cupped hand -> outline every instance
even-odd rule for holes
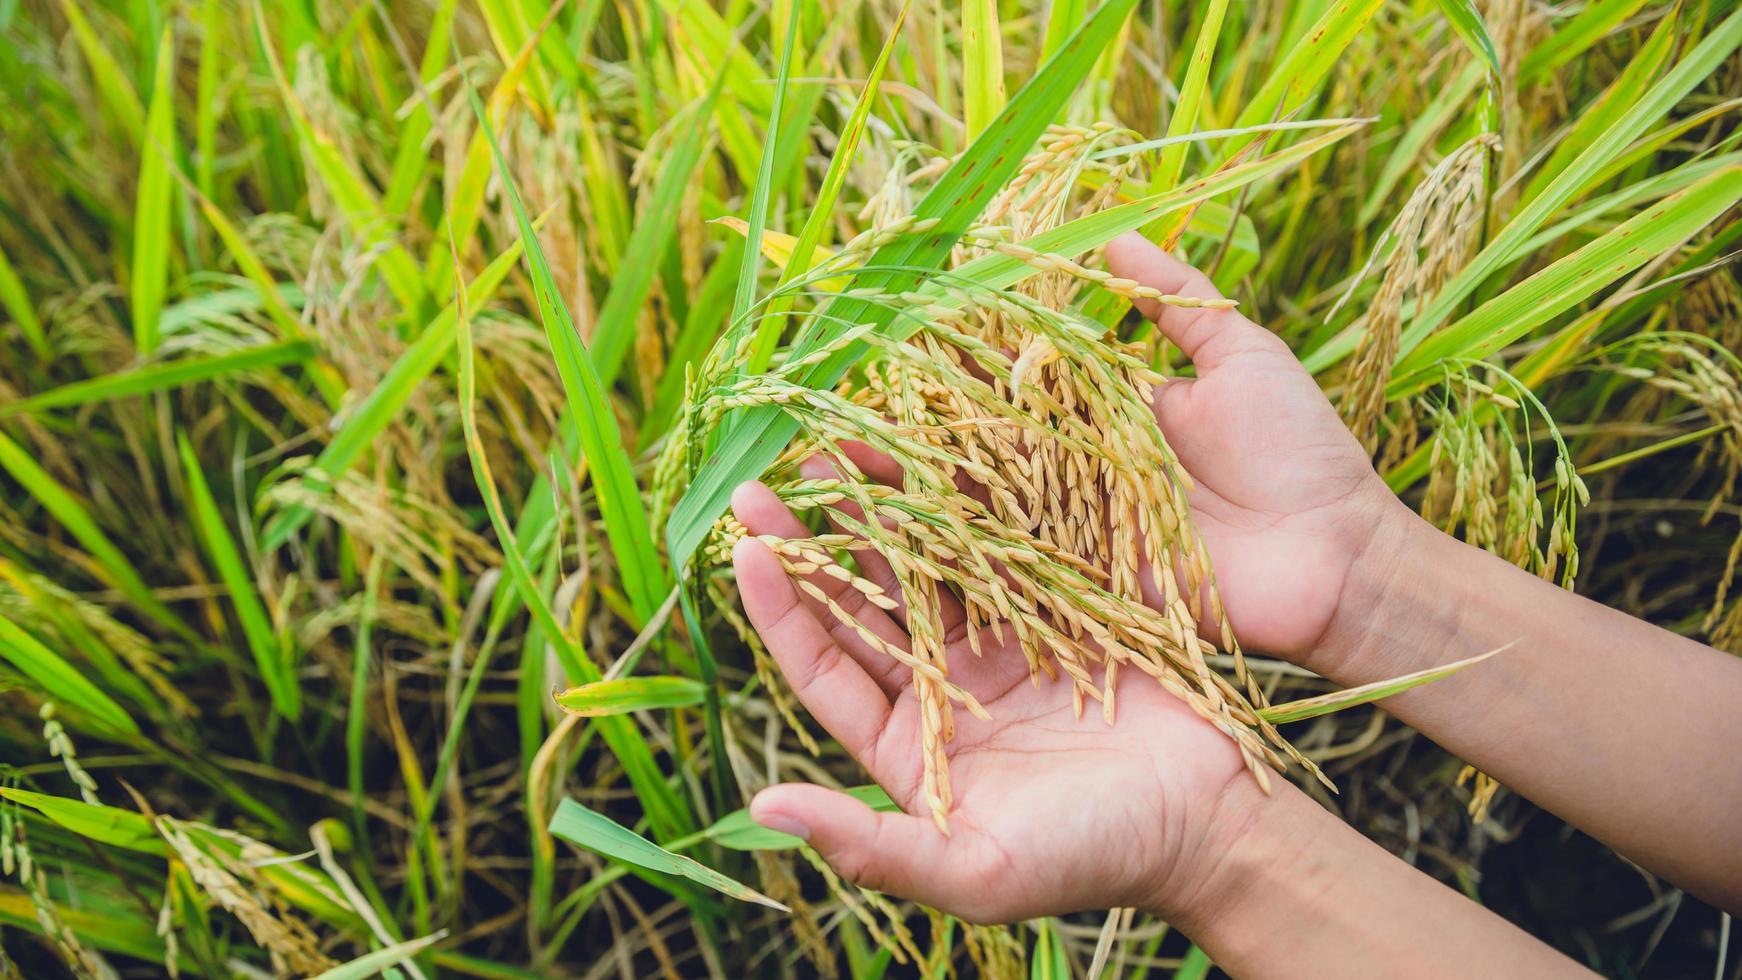
[[[766,545],[746,537],[733,554],[746,612],[804,705],[894,799],[904,812],[878,812],[850,797],[818,786],[782,785],[763,790],[750,806],[757,822],[806,838],[841,875],[863,886],[908,897],[974,921],[1004,921],[1090,908],[1138,906],[1172,917],[1201,917],[1216,887],[1220,860],[1246,831],[1262,795],[1231,741],[1138,671],[1126,672],[1117,689],[1118,713],[1110,726],[1095,712],[1077,718],[1069,684],[1032,681],[1025,658],[986,630],[979,658],[968,643],[960,607],[946,608],[948,674],[987,708],[987,722],[957,711],[955,737],[946,744],[954,802],[946,835],[924,814],[919,703],[906,668],[876,649],[793,584]],[[1197,377],[1170,381],[1156,395],[1157,420],[1195,485],[1188,495],[1234,634],[1244,645],[1310,665],[1343,605],[1364,554],[1409,516],[1379,477],[1316,383],[1282,341],[1234,310],[1191,309],[1142,303],[1143,311],[1193,361]],[[1219,299],[1209,279],[1135,234],[1108,245],[1110,271],[1168,293]],[[733,496],[736,517],[754,533],[796,538],[810,534],[769,489],[747,483]],[[906,645],[901,609],[886,614],[844,584],[819,572],[810,580],[887,643]],[[894,597],[902,592],[875,552],[860,551],[861,571]],[[807,476],[831,476],[829,464],[812,460]]]
[[[920,709],[908,670],[841,624],[820,603],[796,589],[774,554],[756,538],[744,538],[733,553],[737,580],[747,614],[804,706],[905,812],[877,812],[852,797],[815,785],[774,786],[756,795],[749,812],[761,824],[805,838],[842,876],[864,887],[914,899],[974,922],[1004,922],[1077,910],[1131,906],[1169,913],[1195,905],[1243,822],[1241,798],[1260,794],[1232,742],[1141,672],[1127,671],[1118,685],[1116,721],[1109,726],[1094,709],[1076,717],[1069,683],[1033,680],[1021,651],[1002,648],[990,629],[982,632],[983,657],[971,652],[960,605],[944,608],[949,677],[984,704],[990,721],[957,710],[955,737],[946,744],[954,799],[947,836],[930,820],[922,788]],[[799,538],[810,533],[767,487],[752,483],[741,486],[733,497],[735,515],[752,533]],[[809,579],[887,642],[906,644],[901,609],[886,613],[834,578],[816,572]],[[901,593],[888,566],[870,551],[860,551],[861,572],[895,596]]]
[[[1355,576],[1384,563],[1375,553],[1409,514],[1377,473],[1322,391],[1284,342],[1234,309],[1184,309],[1141,300],[1138,307],[1194,363],[1196,378],[1171,380],[1156,395],[1155,411],[1162,430],[1197,486],[1187,495],[1196,526],[1206,546],[1234,635],[1243,645],[1313,667],[1321,667],[1322,644],[1350,593]],[[1110,272],[1166,292],[1196,298],[1221,298],[1208,278],[1135,233],[1115,239],[1105,250]]]

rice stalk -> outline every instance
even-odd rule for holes
[[[941,614],[944,596],[961,601],[973,655],[1023,656],[1035,681],[1068,683],[1078,715],[1094,702],[1110,724],[1122,668],[1149,675],[1229,736],[1261,784],[1267,767],[1291,760],[1317,771],[1258,715],[1269,702],[1248,672],[1223,612],[1207,554],[1193,529],[1185,492],[1191,485],[1149,407],[1166,377],[1149,368],[1144,351],[1072,312],[1087,289],[1190,306],[1210,304],[1166,296],[1069,258],[1016,244],[1072,218],[1071,192],[1102,146],[1125,135],[1102,127],[1052,130],[957,247],[956,265],[994,251],[1045,271],[1010,291],[974,288],[937,276],[948,305],[923,294],[855,293],[892,309],[910,333],[900,342],[855,327],[835,343],[866,342],[876,353],[834,391],[817,391],[787,379],[830,352],[828,346],[742,380],[730,380],[711,357],[686,417],[705,433],[733,409],[774,405],[800,423],[801,437],[772,475],[775,492],[798,514],[820,517],[843,530],[798,540],[762,538],[805,593],[865,641],[910,670],[921,709],[922,792],[936,824],[947,832],[951,801],[947,752],[957,708],[983,718],[986,709],[952,681]],[[807,576],[826,574],[877,608],[896,609],[897,599],[843,564],[846,554],[869,548],[894,571],[909,630],[906,644],[888,642],[864,625]],[[857,442],[891,457],[903,470],[901,486],[883,486],[861,471],[844,447]],[[721,563],[747,531],[729,516],[717,523],[703,557]],[[824,268],[847,262],[912,229],[898,224],[851,241]],[[812,454],[824,455],[842,476],[837,480],[793,479],[792,466]],[[1217,645],[1235,655],[1232,682],[1208,665]],[[666,452],[676,460],[696,433],[687,430]],[[1093,210],[1107,198],[1098,192],[1072,207]],[[1145,586],[1163,598],[1158,609],[1144,604]]]

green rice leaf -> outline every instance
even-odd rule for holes
[[[1456,673],[1490,658],[1509,648],[1509,644],[1482,654],[1448,664],[1411,673],[1394,678],[1261,709],[1259,714],[1270,724],[1284,724],[1318,717],[1387,698]]]
[[[788,850],[800,847],[804,843],[799,838],[761,826],[752,820],[747,808],[732,812],[719,820],[705,831],[705,837],[722,846],[739,851]],[[842,791],[879,811],[892,812],[900,809],[880,786],[864,785]]]
[[[963,106],[967,137],[971,140],[978,136],[1003,108],[1006,100],[1003,65],[1001,32],[996,0],[964,0],[962,7]]]
[[[428,163],[429,153],[425,140],[433,126],[432,103],[417,97],[396,138],[398,145],[382,208],[388,215],[399,215],[410,207]],[[441,0],[432,18],[418,75],[419,82],[426,86],[432,84],[444,71],[451,46],[458,0]]]
[[[137,92],[101,39],[84,12],[82,0],[61,0],[61,8],[92,74],[102,106],[128,135],[137,148],[145,144],[145,112]]]
[[[1166,214],[1228,192],[1285,169],[1358,131],[1363,124],[1350,124],[1290,146],[1268,156],[1236,165],[1178,187],[1084,216],[1027,239],[1019,243],[1038,252],[1074,255],[1103,245],[1119,235],[1142,226]],[[1005,288],[1040,272],[1034,266],[1003,253],[989,253],[950,271],[950,281],[969,282],[989,288]],[[928,283],[923,290],[941,295],[941,287]]]
[[[468,301],[456,296],[459,385],[459,408],[467,452],[478,488],[516,591],[572,682],[589,683],[602,680],[601,672],[557,619],[544,594],[510,524],[478,432],[475,410],[476,373]],[[669,839],[689,830],[691,818],[681,799],[667,785],[649,746],[629,719],[615,715],[598,719],[599,732],[618,759],[658,832]],[[522,241],[536,242],[525,223]]]
[[[1672,8],[1606,89],[1578,114],[1571,128],[1532,177],[1519,199],[1526,202],[1535,198],[1576,158],[1582,153],[1629,107],[1637,103],[1651,81],[1656,77],[1673,50],[1680,8],[1679,4]]]
[[[1170,118],[1166,136],[1172,138],[1184,137],[1194,130],[1207,89],[1211,67],[1229,0],[1210,0],[1203,15],[1191,55],[1188,69]],[[1184,171],[1186,156],[1192,146],[1189,142],[1182,141],[1162,149],[1150,178],[1150,187],[1165,191],[1178,183]]]
[[[177,444],[187,483],[195,529],[208,557],[216,568],[228,592],[262,679],[268,689],[275,710],[287,720],[296,721],[301,715],[301,692],[295,673],[292,653],[274,628],[256,589],[253,576],[219,510],[192,446],[184,434],[178,434]]]
[[[837,141],[835,151],[799,234],[791,247],[784,265],[783,282],[791,281],[803,275],[814,265],[814,258],[829,228],[836,203],[862,139],[890,57],[895,48],[910,5],[909,0],[904,0],[895,20]],[[748,225],[742,231],[748,233]]]
[[[668,588],[664,567],[654,547],[642,499],[614,412],[607,400],[604,384],[562,301],[534,228],[475,92],[468,91],[474,114],[489,136],[491,150],[518,225],[539,312],[568,397],[568,415],[577,423],[580,447],[589,467],[610,544],[625,590],[637,615],[646,621],[660,605]]]
[[[16,787],[0,786],[0,798],[34,809],[54,823],[69,831],[96,842],[163,857],[169,851],[149,817],[138,812],[35,792]]]
[[[0,247],[0,307],[9,315],[39,359],[45,363],[52,357],[42,325],[36,314],[29,295],[6,255],[4,249]]]
[[[915,208],[915,217],[940,221],[931,233],[907,236],[879,250],[867,265],[891,269],[918,270],[938,268],[962,233],[1021,164],[1022,156],[1054,119],[1124,23],[1136,0],[1109,0],[1087,19],[1006,105],[995,121],[964,151]],[[668,552],[674,565],[684,566],[738,484],[761,474],[796,432],[796,423],[776,408],[765,406],[749,410],[704,465],[678,504],[667,527]],[[794,354],[802,356],[839,335],[839,323],[888,324],[893,312],[862,300],[842,296],[800,338]],[[833,383],[862,352],[862,345],[827,358],[806,381],[814,386]],[[857,286],[902,290],[919,281],[916,271],[864,273],[854,279]]]
[[[790,4],[789,16],[767,129],[749,204],[749,213],[744,234],[748,241],[759,244],[763,238],[774,177],[782,119],[789,85],[794,43],[797,33],[798,4]],[[738,324],[754,302],[757,276],[761,266],[762,253],[759,247],[743,250],[734,293],[731,323]],[[780,317],[768,317],[753,330],[748,354],[738,368],[741,375],[755,374],[765,368],[778,341]]]
[[[252,0],[259,40],[299,142],[350,229],[366,244],[383,250],[376,263],[385,282],[405,313],[418,313],[425,294],[413,260],[399,242],[372,189],[330,137],[318,129],[288,80],[271,38],[266,34],[266,18],[259,0]]]
[[[1329,7],[1298,44],[1293,45],[1268,75],[1256,93],[1248,99],[1234,124],[1235,128],[1254,126],[1282,118],[1302,106],[1313,94],[1343,52],[1383,4],[1384,0],[1341,0]],[[1230,158],[1251,143],[1250,139],[1231,142],[1224,152]]]
[[[1742,9],[1715,26],[1696,46],[1609,127],[1534,198],[1516,212],[1494,239],[1436,294],[1434,300],[1407,323],[1399,348],[1400,364],[1492,274],[1516,258],[1525,242],[1614,159],[1624,154],[1630,144],[1729,57],[1742,42]],[[1346,357],[1354,348],[1354,337],[1347,333],[1303,357],[1303,364],[1315,374]]]
[[[480,124],[469,140],[464,162],[447,195],[443,217],[449,238],[460,245],[457,257],[447,238],[438,237],[430,242],[428,259],[425,264],[425,287],[433,297],[450,294],[458,263],[466,254],[465,244],[474,241],[492,169],[488,131],[504,125],[520,93],[520,87],[535,52],[534,41],[530,39],[510,61],[489,97],[485,114],[489,122]]]
[[[1492,77],[1498,80],[1502,74],[1500,59],[1481,13],[1474,0],[1436,0],[1450,27],[1474,54],[1483,61]]]
[[[678,676],[641,676],[602,680],[569,688],[554,695],[556,702],[571,714],[587,717],[625,714],[641,710],[690,707],[703,702],[705,686],[695,679]]]
[[[0,432],[0,467],[12,476],[95,560],[97,574],[153,619],[191,639],[195,636],[155,595],[138,574],[133,564],[106,535],[77,497],[52,478],[30,454],[4,434]]]
[[[132,323],[136,348],[144,355],[151,355],[161,340],[159,320],[168,278],[169,256],[173,247],[171,207],[175,181],[171,174],[175,166],[174,81],[174,41],[172,27],[166,24],[158,45],[155,76],[143,144],[135,204],[132,262],[129,272]]]
[[[1052,0],[1047,6],[1046,29],[1042,40],[1041,61],[1049,59],[1055,54],[1077,25],[1088,15],[1088,0]]]
[[[1435,365],[1444,358],[1480,360],[1527,335],[1530,331],[1658,255],[1681,244],[1734,206],[1742,195],[1742,166],[1731,166],[1646,209],[1609,232],[1501,294],[1427,340],[1399,362],[1387,396],[1395,398],[1426,388],[1436,375]]]
[[[308,341],[292,340],[247,348],[233,353],[206,357],[184,358],[71,383],[0,407],[0,417],[33,413],[152,393],[201,382],[258,372],[266,369],[304,362],[316,356],[316,348]]]
[[[702,101],[692,108],[689,122],[663,156],[649,201],[636,219],[621,262],[616,266],[610,289],[598,313],[590,351],[602,385],[608,388],[615,380],[635,336],[656,273],[679,224],[679,213],[707,140],[708,123],[720,90],[716,85]]]
[[[65,709],[76,712],[110,734],[123,737],[137,735],[140,729],[128,713],[73,666],[44,644],[4,615],[0,615],[0,657],[35,684],[49,698]]]
[[[1555,27],[1540,44],[1523,58],[1519,66],[1517,84],[1521,87],[1533,84],[1550,72],[1586,52],[1646,5],[1644,0],[1593,0],[1568,21]]]
[[[590,809],[571,799],[564,799],[549,823],[549,833],[601,854],[649,870],[684,877],[733,898],[766,906],[782,911],[790,911],[786,906],[741,883],[690,858],[665,850],[604,815]]]

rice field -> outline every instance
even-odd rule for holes
[[[1201,304],[1110,275],[1102,248],[1131,230],[1171,248],[1298,353],[1395,492],[1443,529],[1570,589],[1742,656],[1742,284],[1742,9],[1732,0],[1391,0],[818,0],[0,0],[0,976],[797,977],[1205,977],[1209,959],[1165,922],[1119,910],[982,926],[848,884],[795,839],[750,822],[745,802],[772,781],[818,782],[894,805],[798,705],[741,611],[732,574],[733,488],[759,477],[808,522],[805,534],[766,540],[788,570],[840,583],[819,602],[918,609],[909,648],[866,637],[911,676],[925,708],[924,809],[949,826],[951,718],[986,711],[949,678],[933,610],[947,596],[976,623],[1012,622],[1027,668],[1110,718],[1117,672],[1144,673],[1229,735],[1259,780],[1293,779],[1372,838],[1604,975],[1742,976],[1742,957],[1719,965],[1719,914],[1565,826],[1367,704],[1400,688],[1349,692],[1239,643],[1213,597],[1214,569],[1183,502],[1185,475],[1148,407],[1156,387],[1190,369],[1132,303]],[[895,457],[906,481],[892,488],[855,465],[856,442]],[[895,571],[900,598],[858,574],[866,540]]]

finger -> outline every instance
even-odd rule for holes
[[[1141,298],[1134,305],[1192,361],[1203,375],[1231,356],[1256,350],[1277,348],[1282,343],[1272,334],[1235,310],[1179,307]],[[1220,299],[1224,297],[1204,273],[1179,260],[1134,231],[1112,240],[1105,250],[1110,272],[1167,293],[1199,299]]]
[[[898,488],[902,486],[904,473],[902,467],[894,458],[859,441],[845,440],[838,443],[842,454],[867,477],[882,485]],[[806,461],[823,460],[830,463],[831,471],[828,476],[811,478],[839,478],[839,470],[828,457],[818,454]]]
[[[752,801],[749,814],[758,824],[805,839],[839,875],[863,888],[895,895],[936,907],[951,908],[964,904],[958,888],[952,888],[951,864],[948,851],[952,842],[929,819],[898,812],[879,812],[853,797],[817,785],[781,784],[761,791]]]
[[[854,551],[863,575],[900,603],[894,615],[905,629],[907,611],[904,592],[888,560],[876,549],[868,547]],[[966,618],[964,609],[954,594],[940,587],[939,592],[941,621],[946,637],[955,638]],[[800,473],[808,479],[845,479],[841,469],[835,461],[821,455],[805,460],[800,466]],[[867,519],[861,507],[848,501],[843,501],[834,508],[847,518],[864,523]],[[830,523],[838,532],[856,534],[861,532],[846,524],[832,510],[829,515]],[[895,522],[879,517],[880,524],[887,530],[895,531]],[[866,474],[881,482],[887,482],[873,474],[871,469],[854,460]],[[864,452],[880,456],[866,446]],[[852,454],[848,444],[843,444],[843,449]],[[899,467],[895,477],[899,479]]]
[[[829,636],[857,661],[891,699],[897,695],[907,681],[907,672],[883,650],[874,646],[850,623],[844,622],[823,602],[800,589],[803,603],[824,626]],[[803,576],[804,581],[824,595],[841,610],[883,642],[905,649],[909,641],[903,627],[869,600],[864,593],[849,584],[819,571]],[[735,516],[754,534],[768,534],[783,538],[808,538],[811,533],[770,489],[760,483],[748,482],[734,490],[732,501]]]
[[[827,731],[870,770],[878,742],[893,712],[888,695],[857,661],[842,650],[799,597],[783,566],[767,546],[751,537],[739,540],[733,552],[734,569],[747,615],[801,702]]]

